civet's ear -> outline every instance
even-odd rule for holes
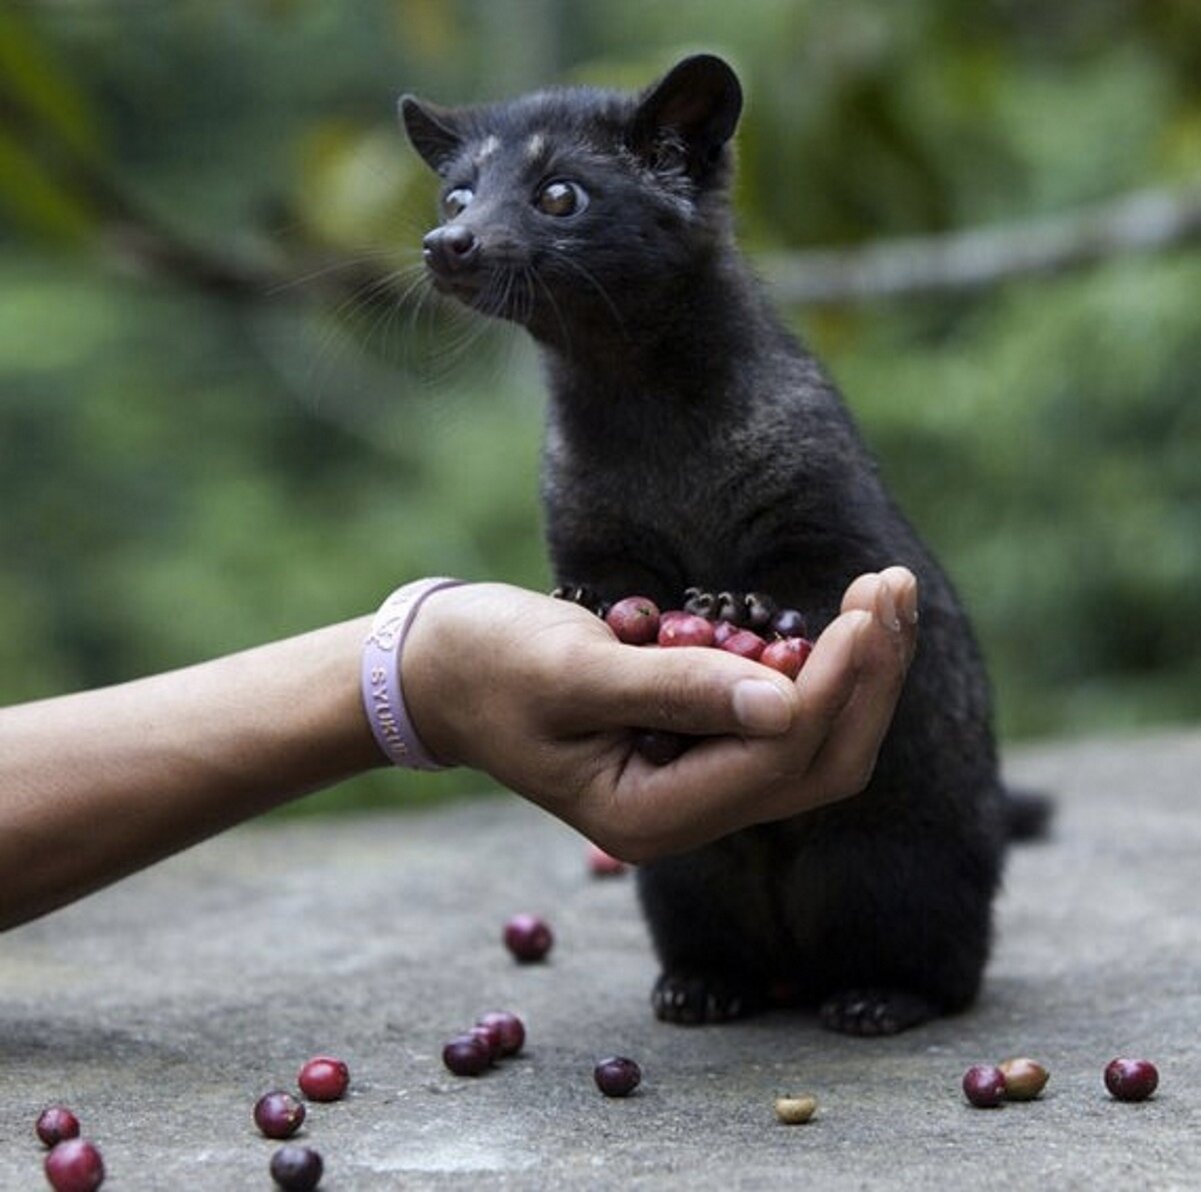
[[[421,101],[411,95],[404,95],[399,102],[401,122],[414,149],[433,170],[439,172],[461,149],[463,137],[458,125],[456,110]]]
[[[735,131],[743,104],[742,88],[734,71],[722,58],[703,54],[684,59],[644,93],[631,125],[631,144],[636,152],[649,157],[668,139],[673,137],[684,146],[688,171],[694,177],[700,178],[719,162],[723,149]]]

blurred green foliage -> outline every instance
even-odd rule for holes
[[[547,586],[536,495],[542,399],[535,360],[517,332],[480,326],[430,303],[377,304],[321,288],[357,262],[419,286],[418,248],[434,189],[395,127],[395,95],[408,89],[448,102],[489,98],[560,80],[641,86],[682,53],[704,47],[730,55],[748,88],[737,199],[744,242],[751,250],[841,245],[1055,212],[1147,185],[1201,181],[1201,10],[1190,0],[1047,5],[1030,0],[762,0],[753,5],[567,0],[178,0],[29,1],[0,8],[0,701],[16,701],[161,670],[370,610],[400,580],[434,572]],[[1201,714],[1201,653],[1189,614],[1201,585],[1201,252],[1123,258],[1058,280],[1020,281],[988,293],[793,312],[794,322],[839,379],[902,502],[945,560],[972,610],[995,674],[1003,732],[1013,737],[1182,721]],[[301,277],[246,299],[145,264],[131,216],[204,252]],[[477,775],[369,777],[305,802],[310,810],[478,789]]]

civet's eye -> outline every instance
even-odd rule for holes
[[[548,182],[538,193],[535,202],[539,210],[545,214],[557,217],[565,217],[581,213],[588,205],[588,195],[576,182],[562,180]]]
[[[451,189],[442,199],[442,205],[445,216],[449,219],[454,219],[467,207],[474,197],[473,191],[469,187],[462,186]]]

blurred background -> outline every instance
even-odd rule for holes
[[[973,615],[993,672],[1004,739],[1122,731],[1196,720],[1201,712],[1201,635],[1194,625],[1201,570],[1201,8],[1192,0],[907,0],[684,0],[18,0],[0,5],[0,704],[172,668],[370,610],[401,580],[435,572],[548,587],[536,493],[543,398],[535,358],[519,331],[478,325],[432,301],[420,285],[419,238],[433,221],[435,186],[396,128],[395,99],[408,89],[444,103],[494,98],[557,81],[642,87],[687,51],[716,50],[735,62],[747,93],[736,201],[741,234],[797,330],[833,371],[902,504],[942,557]],[[374,775],[302,803],[316,811],[480,790],[478,775]]]

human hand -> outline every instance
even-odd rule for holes
[[[603,621],[575,605],[504,585],[474,583],[430,595],[410,631],[403,658],[403,682],[410,713],[425,746],[440,760],[478,767],[566,822],[616,856],[635,862],[694,847],[745,826],[790,816],[860,792],[869,780],[916,645],[917,583],[907,568],[896,567],[858,577],[845,593],[841,613],[824,631],[795,683],[763,665],[715,649],[649,649],[619,644]],[[634,727],[685,733],[703,738],[674,762],[657,768],[633,750]]]

